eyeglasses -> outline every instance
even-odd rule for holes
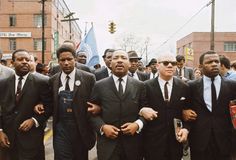
[[[172,66],[176,66],[177,64],[177,62],[175,61],[162,61],[158,63],[161,63],[165,66],[167,66],[171,63]]]

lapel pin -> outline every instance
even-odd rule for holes
[[[76,82],[75,80],[75,85],[78,86],[82,83],[78,80]]]

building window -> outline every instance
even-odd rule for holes
[[[236,52],[236,42],[224,42],[224,51],[227,52]]]
[[[9,41],[9,50],[14,51],[12,50],[16,50],[16,39],[14,38],[10,38]]]
[[[34,45],[33,43],[34,47],[33,45],[35,51],[41,51],[42,49],[42,40],[40,39],[34,39]],[[46,50],[46,39],[44,42],[44,50]]]
[[[16,15],[9,15],[9,26],[11,27],[16,26]]]
[[[34,17],[34,26],[37,27],[42,27],[42,15],[40,14],[35,14]],[[46,27],[47,23],[47,18],[45,14],[44,19],[44,24]]]

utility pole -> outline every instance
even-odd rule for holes
[[[42,64],[44,64],[45,58],[44,59],[45,55],[45,42],[44,44],[45,38],[45,22],[44,24],[45,18],[45,2],[48,0],[42,0],[38,2],[42,4],[42,15],[41,13],[42,19],[41,17],[42,21],[42,36],[41,34],[42,42]]]
[[[69,23],[69,29],[70,37],[70,41],[72,39],[71,32],[71,21],[75,21],[80,19],[78,18],[71,18],[75,13],[76,12],[72,12],[70,13],[63,18],[66,18],[60,21],[63,22],[64,22],[68,21]]]
[[[212,2],[211,16],[211,27],[210,42],[210,50],[213,50],[214,52],[214,29],[215,15],[215,0],[212,0],[211,4]]]

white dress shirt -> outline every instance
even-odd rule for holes
[[[74,70],[69,74],[68,75],[70,77],[69,81],[69,85],[70,91],[73,91],[74,89],[75,76],[75,72],[76,70],[74,67]],[[60,87],[58,93],[61,91],[65,90],[65,87],[67,79],[67,74],[62,71],[60,79],[61,81],[62,86]]]
[[[156,78],[158,76],[158,72],[157,71],[154,75],[151,71],[150,75],[150,79]],[[154,76],[154,77],[153,78],[153,76]]]
[[[27,78],[29,74],[30,73],[26,74],[27,75],[23,76],[22,82],[21,89],[22,91],[25,84]],[[21,77],[15,74],[15,95],[17,91],[17,86],[19,81],[19,77]],[[38,126],[39,128],[39,124],[37,120],[33,117],[31,118],[34,120],[36,129]]]
[[[204,75],[203,78],[203,95],[205,103],[208,109],[208,110],[212,112],[212,103],[211,88],[211,78],[208,77]],[[221,78],[218,74],[218,76],[216,76],[214,80],[214,84],[216,89],[216,98],[218,99],[219,94],[220,90],[221,82]]]
[[[128,75],[126,75],[123,77],[121,78],[123,79],[121,83],[123,88],[123,91],[125,94],[125,90],[127,82]],[[118,77],[113,74],[112,76],[116,87],[117,91],[119,91],[119,77]],[[136,132],[139,133],[140,133],[143,127],[143,122],[139,119],[134,122],[137,123],[139,127],[138,131]]]
[[[17,91],[17,87],[19,80],[20,76],[19,76],[15,74],[15,94]],[[27,75],[23,76],[22,83],[21,88],[22,86],[21,91],[23,89],[24,85],[29,74],[30,73],[26,74]]]
[[[127,85],[127,79],[128,75],[124,75],[126,76],[122,77],[122,81],[121,82],[123,90],[123,93],[125,93],[126,83]],[[119,93],[119,77],[118,77],[114,75],[112,75],[116,88]]]
[[[173,76],[169,81],[163,80],[159,75],[158,80],[160,87],[163,97],[163,99],[165,99],[164,94],[164,87],[166,82],[168,82],[167,86],[168,92],[168,97],[169,99],[167,100],[170,100],[172,91],[173,83]]]
[[[109,78],[112,74],[112,71],[107,67],[106,66],[108,73]]]

